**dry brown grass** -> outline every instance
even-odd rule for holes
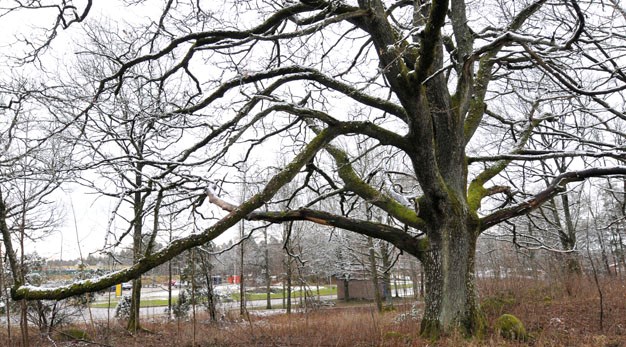
[[[355,305],[325,309],[314,312],[264,317],[251,316],[251,321],[228,320],[217,324],[208,324],[203,317],[197,320],[195,336],[195,346],[342,346],[350,347],[369,346],[581,346],[626,347],[626,280],[604,279],[602,283],[605,315],[602,330],[600,326],[598,293],[593,283],[584,278],[572,284],[571,296],[567,294],[562,285],[558,283],[520,279],[505,281],[484,281],[480,283],[482,301],[490,326],[501,313],[512,313],[524,322],[532,337],[529,341],[517,343],[505,340],[497,336],[490,330],[484,340],[466,339],[460,336],[448,336],[435,343],[418,337],[419,321],[409,319],[399,322],[395,319],[399,314],[411,311],[410,303],[397,303],[395,311],[377,314],[371,304]],[[191,322],[144,322],[147,331],[132,335],[125,332],[122,324],[112,322],[108,330],[104,324],[94,329],[85,328],[93,340],[107,346],[180,347],[193,346],[193,326]],[[51,342],[33,333],[32,346],[53,346]],[[86,343],[58,341],[57,346],[88,346]],[[0,345],[7,346],[6,332],[0,332]]]

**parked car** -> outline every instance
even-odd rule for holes
[[[128,290],[132,289],[132,283],[130,282],[125,282],[127,283],[122,283],[122,290]]]

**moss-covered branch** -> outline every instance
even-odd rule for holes
[[[414,210],[404,205],[368,184],[360,178],[353,168],[346,153],[333,145],[328,144],[325,149],[334,159],[338,167],[338,173],[345,185],[345,189],[352,191],[370,203],[380,208],[396,219],[410,226],[420,230],[424,229],[425,223],[417,214]]]
[[[255,220],[266,221],[274,223],[280,223],[294,221],[307,221],[322,225],[335,227],[355,232],[359,234],[387,241],[391,243],[400,249],[414,255],[421,260],[423,253],[421,246],[421,240],[412,236],[402,229],[397,228],[384,224],[361,220],[342,216],[323,211],[306,208],[299,208],[301,209],[282,211],[254,211],[246,216],[246,220]],[[216,193],[214,189],[207,189],[207,195],[210,202],[226,211],[230,212],[238,207],[221,199]]]
[[[480,208],[482,199],[489,195],[489,190],[483,187],[486,183],[505,169],[509,165],[512,160],[510,159],[501,159],[491,166],[487,168],[476,176],[470,183],[468,190],[468,203],[471,209],[476,211]],[[533,133],[533,130],[542,120],[532,119],[532,113],[531,115],[530,120],[526,129],[522,133],[515,147],[511,153],[514,154],[521,152]],[[538,104],[534,104],[533,113]]]

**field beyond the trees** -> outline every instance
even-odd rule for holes
[[[265,311],[250,311],[249,320],[240,319],[237,312],[230,312],[224,320],[217,323],[209,323],[203,310],[199,308],[194,325],[193,320],[165,322],[143,321],[144,331],[132,335],[124,330],[124,321],[99,322],[92,326],[61,327],[51,337],[55,342],[33,330],[31,336],[31,344],[39,346],[160,346],[344,346],[348,347],[367,346],[583,346],[626,347],[626,279],[606,278],[600,280],[603,304],[601,323],[600,292],[593,281],[583,276],[579,282],[569,284],[569,295],[565,285],[529,279],[521,279],[480,281],[481,304],[491,327],[483,339],[465,339],[461,336],[447,336],[434,343],[419,337],[419,318],[422,309],[421,302],[415,304],[409,300],[394,302],[394,308],[379,314],[372,303],[364,302],[339,303],[336,307],[326,308],[305,313],[281,314],[269,314]],[[503,313],[513,314],[523,321],[530,336],[526,341],[510,341],[498,336],[493,329],[494,321]],[[19,329],[15,328],[12,342],[8,340],[6,328],[2,330],[0,346],[19,345]],[[71,339],[64,333],[75,334],[81,330],[86,332],[85,341]]]

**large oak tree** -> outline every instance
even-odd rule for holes
[[[476,241],[481,232],[511,218],[526,214],[565,190],[568,183],[596,176],[626,175],[626,167],[598,165],[593,158],[623,159],[625,153],[615,140],[623,135],[614,125],[626,118],[615,105],[626,85],[622,59],[625,12],[614,0],[603,5],[573,0],[546,1],[380,0],[338,1],[228,1],[217,4],[166,0],[161,14],[148,24],[135,24],[133,36],[120,29],[118,51],[97,55],[116,67],[86,94],[78,117],[70,117],[78,130],[98,120],[91,116],[98,105],[115,99],[134,79],[152,90],[178,91],[154,118],[155,124],[170,123],[181,132],[181,143],[167,147],[146,181],[172,180],[184,185],[209,185],[202,198],[229,212],[202,232],[176,241],[160,251],[145,255],[130,268],[100,278],[54,289],[45,289],[16,285],[12,292],[15,299],[58,299],[103,288],[135,277],[192,247],[207,243],[244,218],[274,222],[305,220],[385,240],[422,261],[426,274],[426,306],[421,333],[433,337],[460,328],[469,335],[482,333],[485,322],[478,305],[473,272]],[[237,206],[220,197],[213,182],[228,168],[241,168],[278,145],[287,160],[278,170],[263,162],[273,174],[259,193]],[[576,157],[575,169],[544,180],[535,168],[539,160]],[[292,181],[298,182],[299,206],[272,211],[275,193]],[[361,219],[346,205],[370,204],[389,217],[381,222]],[[375,170],[360,170],[361,153],[373,152],[380,160]],[[547,137],[577,144],[560,150],[536,145]],[[227,190],[228,179],[219,182]],[[535,184],[516,184],[519,179]]]

